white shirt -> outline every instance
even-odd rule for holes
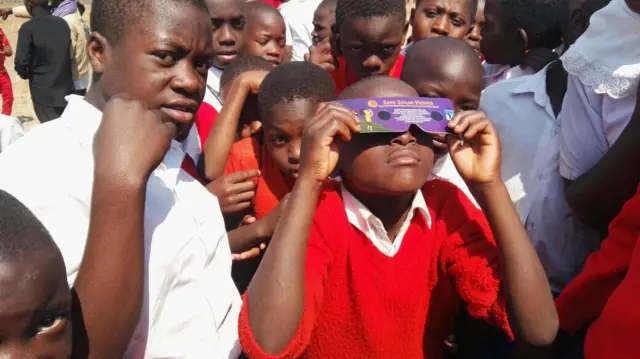
[[[429,179],[439,179],[447,181],[453,184],[461,190],[475,206],[479,208],[478,204],[465,182],[462,178],[457,170],[453,161],[449,154],[448,154],[438,159],[434,164],[429,176]]]
[[[483,65],[485,72],[485,88],[490,86],[501,81],[522,76],[534,74],[536,72],[530,68],[523,68],[520,66],[516,66],[512,67],[508,65],[501,65],[489,64],[485,62]]]
[[[230,276],[231,255],[225,228],[218,201],[202,185],[180,169],[185,154],[180,143],[173,141],[163,161],[148,181],[144,222],[144,236],[146,256],[146,290],[141,319],[124,358],[237,358],[239,353],[237,322],[241,300]],[[61,118],[37,127],[0,155],[0,188],[12,194],[30,209],[49,231],[62,253],[66,266],[69,284],[74,282],[82,258],[88,231],[94,168],[92,148],[93,140],[101,119],[101,112],[77,96],[70,96],[68,105]]]
[[[398,253],[404,237],[417,211],[423,215],[429,227],[431,226],[431,219],[422,191],[417,191],[407,215],[402,224],[395,240],[391,241],[383,224],[379,218],[378,218],[345,188],[344,185],[341,185],[341,192],[348,219],[350,223],[368,237],[380,252],[389,257],[393,257]]]
[[[321,0],[292,0],[282,4],[279,9],[286,23],[286,44],[292,47],[292,61],[304,61],[304,55],[308,53],[309,49],[312,45],[312,39],[311,34],[313,30],[313,16]]]
[[[25,132],[22,123],[18,119],[13,117],[0,114],[0,154],[5,150],[13,143],[24,136]]]
[[[481,107],[487,114],[494,124],[502,142],[502,157],[501,176],[515,206],[544,267],[553,291],[559,293],[578,273],[587,255],[598,248],[599,238],[597,234],[579,222],[572,212],[565,199],[564,182],[559,172],[560,132],[560,123],[555,117],[546,89],[546,76],[549,66],[534,75],[502,81],[484,90],[481,99]]]
[[[222,70],[214,67],[211,67],[208,72],[204,101],[213,107],[219,113],[222,107],[222,100],[220,94],[221,91],[220,86],[220,81],[222,73]]]

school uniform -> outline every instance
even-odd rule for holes
[[[7,56],[12,56],[13,52],[9,40],[1,28],[0,31],[0,94],[2,97],[2,115],[10,116],[12,112],[12,108],[14,100],[14,96],[12,88],[11,78],[5,67],[5,60]]]
[[[317,8],[322,1],[320,0],[291,0],[280,5],[279,9],[286,23],[286,44],[292,47],[292,61],[304,61],[304,55],[308,53],[310,48],[313,44],[311,34],[314,28],[313,23],[313,17]]]
[[[351,85],[357,82],[360,78],[351,71],[343,57],[341,55],[338,59],[338,68],[334,71],[330,73],[336,86],[336,90],[338,95],[345,89]],[[403,54],[399,54],[395,62],[387,72],[386,75],[395,78],[399,79],[401,75],[405,58]]]
[[[471,315],[497,325],[512,337],[505,309],[505,302],[501,295],[497,247],[485,218],[454,185],[439,180],[429,181],[415,196],[406,219],[394,241],[389,240],[380,220],[336,181],[329,183],[321,194],[310,232],[305,267],[305,296],[304,311],[296,333],[282,353],[276,355],[266,354],[255,340],[248,319],[248,307],[243,304],[239,326],[241,343],[246,354],[252,358],[406,358],[441,358],[445,338],[451,331],[458,308],[464,301]]]
[[[502,149],[501,176],[542,263],[554,293],[559,293],[580,271],[586,257],[599,247],[599,234],[582,224],[574,214],[565,199],[564,180],[561,175],[558,161],[560,154],[560,120],[556,118],[546,91],[547,74],[550,64],[536,74],[502,81],[484,90],[480,102],[480,108],[485,111],[495,127],[501,139]]]
[[[230,277],[231,255],[218,200],[191,176],[180,168],[186,157],[185,145],[172,140],[171,147],[161,163],[148,180],[144,219],[144,241],[146,256],[144,304],[138,326],[124,358],[237,358],[240,350],[237,344],[237,318],[240,305],[240,297]],[[94,171],[93,142],[102,117],[101,112],[78,96],[70,96],[68,106],[58,120],[37,127],[0,155],[0,188],[10,193],[27,206],[45,226],[60,249],[66,266],[69,284],[74,283],[82,258],[88,232]]]
[[[212,66],[208,72],[205,96],[202,103],[195,116],[195,125],[198,134],[199,150],[198,154],[195,159],[197,164],[202,152],[208,136],[218,115],[222,108],[222,98],[220,94],[220,79],[223,71]]]
[[[603,241],[601,249],[589,257],[582,272],[564,291],[556,301],[561,329],[574,334],[590,323],[584,346],[584,359],[614,358],[619,359],[635,359],[640,357],[640,311],[638,311],[637,299],[640,294],[640,246],[638,242],[640,235],[640,191],[626,203],[618,216],[610,225],[608,238]]]

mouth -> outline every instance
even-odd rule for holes
[[[179,123],[190,123],[194,121],[195,115],[198,109],[197,105],[189,103],[183,104],[175,104],[163,106],[162,105],[161,110],[172,122]]]
[[[216,55],[220,61],[225,63],[229,63],[233,61],[237,58],[237,51],[223,51],[221,52],[220,52]]]
[[[298,164],[297,166],[291,167],[287,169],[288,174],[294,178],[297,179],[299,175],[300,166]]]
[[[416,166],[422,161],[416,152],[408,149],[400,149],[392,152],[389,156],[387,160],[387,165],[394,167],[407,166]]]
[[[280,65],[282,61],[277,59],[269,59],[268,61],[275,67],[279,66]]]

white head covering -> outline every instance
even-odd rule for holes
[[[624,0],[613,0],[605,7],[592,15],[589,28],[561,58],[567,72],[576,77],[586,86],[592,87],[597,94],[606,95],[617,100],[636,93],[640,79],[640,15],[634,12],[629,8]]]

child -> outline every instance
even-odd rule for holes
[[[419,41],[413,44],[407,53],[401,79],[414,88],[421,97],[441,97],[450,99],[453,103],[457,112],[475,110],[479,109],[480,96],[483,84],[483,70],[477,55],[461,40],[448,37],[439,37]],[[471,193],[457,171],[450,157],[446,155],[439,159],[434,166],[432,173],[433,177],[447,180],[454,184],[464,192],[472,202],[476,203]]]
[[[53,16],[49,13],[48,0],[26,0],[25,4],[29,13],[34,17],[20,27],[15,60],[15,70],[21,78],[29,81],[29,86],[35,113],[41,123],[47,122],[60,117],[66,106],[65,97],[74,91],[70,56],[71,50],[70,29],[66,22],[61,18]]]
[[[474,17],[478,4],[478,0],[417,0],[415,7],[412,11],[410,20],[412,28],[412,40],[414,43],[423,39],[441,36],[447,36],[461,39],[465,37],[474,23]]]
[[[482,53],[488,65],[486,69],[486,87],[502,80],[534,73],[558,57],[552,51],[561,44],[561,36],[559,27],[560,11],[559,1],[554,0],[486,0],[485,9],[485,23],[480,44]],[[543,49],[552,56],[536,69],[529,67],[525,61],[529,52],[538,49]]]
[[[337,2],[339,0],[323,0],[318,6],[313,15],[313,30],[311,34],[314,47],[329,38],[330,38],[332,33],[332,28],[335,24],[335,14]]]
[[[94,81],[85,99],[71,95],[69,105],[60,120],[41,126],[30,132],[0,155],[0,188],[12,194],[30,209],[49,231],[62,252],[70,282],[80,280],[85,264],[103,270],[103,284],[92,287],[93,296],[100,294],[102,299],[92,312],[112,321],[111,317],[132,321],[134,330],[129,333],[118,325],[100,327],[102,334],[124,337],[121,354],[102,357],[238,357],[240,350],[237,344],[237,321],[240,299],[230,275],[231,257],[223,219],[216,198],[180,166],[187,160],[185,144],[192,135],[193,119],[205,93],[206,76],[216,53],[213,48],[211,19],[204,0],[93,0],[91,12],[92,36],[87,49],[93,66]],[[97,197],[111,197],[113,206],[131,196],[144,208],[144,215],[134,216],[118,210],[121,222],[131,218],[139,225],[143,242],[101,240],[102,247],[91,249],[87,241],[89,222],[101,216],[91,215]],[[119,185],[109,183],[119,196],[92,193],[93,181],[114,170],[118,170]],[[126,263],[111,261],[84,261],[81,256],[97,252],[127,259]],[[138,301],[133,291],[139,291],[143,301]],[[135,252],[122,244],[137,245]],[[122,230],[122,226],[113,226],[112,231]],[[98,234],[111,232],[103,228]],[[100,148],[113,150],[106,154]],[[165,141],[163,149],[157,141]]]
[[[10,116],[12,112],[12,107],[14,99],[12,88],[11,79],[5,67],[5,58],[13,55],[13,51],[8,39],[2,29],[0,29],[0,94],[2,97],[2,115]]]
[[[474,19],[474,23],[473,23],[469,32],[466,36],[465,39],[470,46],[480,54],[480,41],[482,37],[482,30],[484,26],[485,22],[484,10],[485,8],[485,0],[478,0],[476,13]],[[483,58],[481,54],[481,58],[484,62],[484,56]]]
[[[66,279],[64,262],[61,254],[45,228],[25,206],[5,191],[0,191],[0,261],[2,268],[0,272],[0,330],[2,336],[0,343],[0,358],[25,358],[30,357],[63,359],[71,357],[72,337],[71,311],[72,303],[71,294]]]
[[[247,23],[244,46],[240,53],[245,55],[260,56],[272,63],[274,67],[279,65],[283,62],[286,43],[286,28],[284,19],[280,13],[275,7],[260,1],[256,1],[246,4]]]
[[[399,78],[404,60],[401,50],[408,24],[405,23],[406,9],[404,0],[338,0],[336,8],[336,23],[333,33],[333,41],[326,40],[311,50],[308,60],[330,71],[335,83],[338,94],[347,87],[362,78],[378,74],[385,74],[392,77]]]
[[[329,104],[322,107],[304,131],[300,173],[282,216],[288,221],[281,221],[243,302],[239,328],[244,351],[252,358],[298,357],[303,354],[308,358],[440,358],[445,337],[450,331],[458,304],[465,303],[470,314],[499,326],[512,336],[511,323],[522,341],[537,345],[549,344],[556,335],[557,317],[543,271],[499,177],[499,141],[490,123],[481,112],[458,113],[449,125],[456,136],[448,139],[453,160],[481,204],[489,221],[454,186],[438,180],[426,182],[434,157],[432,137],[414,127],[404,133],[358,135],[359,125],[350,111],[336,104]],[[411,87],[396,79],[382,76],[364,79],[343,92],[340,98],[418,96]],[[343,184],[324,183],[337,163]],[[507,320],[506,305],[512,310],[511,322]]]
[[[560,123],[558,119],[567,87],[567,74],[560,61],[555,61],[534,75],[502,81],[486,89],[482,94],[481,107],[492,120],[501,139],[503,147],[501,178],[505,183],[516,208],[545,269],[552,291],[556,296],[578,274],[587,255],[599,247],[599,235],[583,225],[568,205],[565,196],[565,183],[559,171],[560,141]],[[561,23],[565,47],[569,48],[587,28],[592,14],[607,4],[610,0],[592,0],[587,2],[577,1],[566,2]]]

